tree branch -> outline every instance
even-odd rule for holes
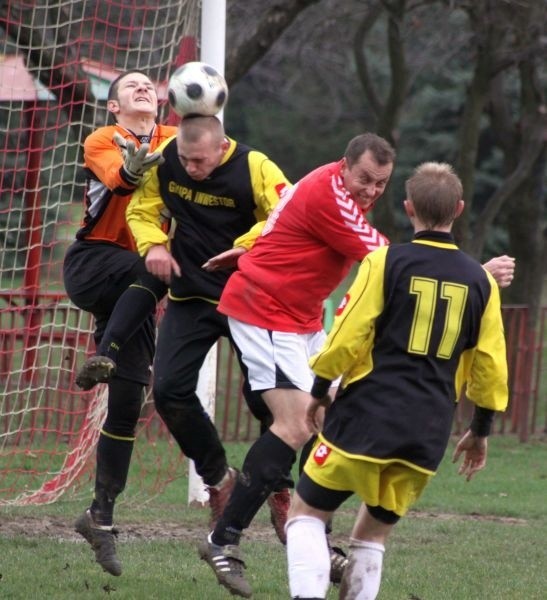
[[[370,7],[368,12],[358,26],[353,41],[353,46],[358,76],[364,91],[370,109],[377,119],[380,117],[383,107],[381,102],[376,92],[368,67],[368,63],[364,47],[367,36],[383,11],[381,2],[377,2]]]
[[[306,8],[320,0],[291,0],[283,2],[277,2],[269,6],[252,34],[240,44],[235,47],[231,45],[226,57],[225,79],[230,87],[237,82],[259,60],[266,54],[274,43],[301,12]]]

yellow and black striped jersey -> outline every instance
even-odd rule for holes
[[[327,412],[322,437],[346,455],[382,462],[396,460],[427,472],[434,472],[443,456],[450,434],[455,406],[465,384],[468,398],[479,406],[498,411],[505,410],[508,399],[506,350],[498,287],[491,275],[475,260],[457,248],[450,234],[439,232],[420,232],[411,243],[391,245],[369,254],[362,263],[358,274],[336,316],[333,327],[320,353],[311,358],[310,364],[315,374],[328,380],[343,376],[341,390]]]
[[[212,272],[205,271],[202,266],[208,259],[237,245],[250,246],[259,233],[267,217],[278,202],[281,191],[290,184],[278,166],[265,155],[233,140],[221,163],[204,181],[193,180],[184,169],[178,157],[175,137],[162,148],[165,163],[145,173],[141,187],[136,191],[127,210],[127,219],[137,243],[140,254],[144,255],[153,244],[167,244],[167,236],[161,229],[161,216],[166,207],[175,224],[170,245],[171,253],[182,269],[182,276],[173,278],[168,295],[173,299],[201,298],[217,302],[231,270],[224,269]]]

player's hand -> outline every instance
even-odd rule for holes
[[[117,132],[115,132],[113,136],[113,140],[120,150],[125,161],[127,154],[127,147],[126,140],[122,135]]]
[[[305,421],[308,428],[314,435],[321,431],[323,425],[325,410],[330,405],[332,401],[328,394],[320,399],[312,396],[310,401],[306,409]]]
[[[180,278],[181,274],[181,270],[180,267],[164,245],[155,245],[150,248],[147,253],[145,259],[145,265],[148,271],[166,284],[170,284],[172,279],[173,274]]]
[[[455,464],[463,453],[463,461],[458,470],[458,474],[465,475],[467,482],[473,477],[475,473],[481,470],[486,466],[487,446],[488,437],[477,437],[469,429],[462,437],[457,444],[452,457],[452,462]]]
[[[142,144],[138,149],[133,141],[124,139],[117,131],[113,137],[113,141],[117,144],[124,158],[124,164],[122,168],[127,180],[136,186],[144,173],[151,168],[164,163],[164,158],[160,152],[149,153],[150,145],[146,143]]]
[[[243,247],[235,247],[219,254],[211,258],[201,266],[203,269],[210,272],[222,269],[232,268],[237,266],[237,262],[240,256],[242,256],[247,250]]]
[[[504,288],[509,286],[513,280],[515,268],[515,259],[506,255],[493,258],[483,265],[492,275],[498,284],[499,287]]]

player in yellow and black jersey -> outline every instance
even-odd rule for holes
[[[208,352],[221,336],[231,339],[226,317],[216,310],[222,290],[234,268],[207,270],[202,267],[211,257],[231,251],[235,245],[242,252],[251,245],[278,201],[282,190],[290,184],[278,166],[265,155],[227,137],[220,121],[215,117],[187,117],[182,120],[175,138],[166,143],[162,149],[164,163],[148,171],[127,209],[127,220],[136,240],[139,253],[144,256],[148,271],[169,285],[168,302],[159,330],[154,368],[153,394],[156,408],[186,457],[193,460],[197,471],[209,489],[213,522],[221,513],[235,482],[235,471],[228,466],[224,449],[214,424],[204,410],[196,393],[199,372]],[[284,523],[290,497],[284,480],[270,498],[273,522],[279,537],[284,541]],[[271,416],[262,399],[245,384],[244,393],[251,410],[263,423]],[[167,209],[173,222],[171,237],[161,227],[162,215]]]
[[[297,486],[287,525],[287,547],[291,596],[301,598],[326,598],[329,575],[328,549],[324,534],[325,524],[341,504],[355,492],[363,502],[351,535],[349,561],[341,586],[341,598],[359,589],[359,596],[374,599],[379,591],[385,542],[394,525],[420,495],[438,467],[448,443],[455,406],[466,384],[466,395],[475,405],[475,412],[470,428],[458,443],[453,460],[464,454],[460,472],[470,478],[485,465],[488,436],[494,412],[506,410],[508,398],[506,352],[498,286],[490,274],[476,261],[457,248],[451,233],[452,224],[464,207],[461,182],[448,164],[424,163],[407,182],[405,209],[415,228],[414,241],[382,248],[366,256],[322,349],[309,361],[315,375],[307,417],[308,426],[318,432],[320,407],[327,406],[323,427]],[[342,384],[332,404],[328,395],[331,382],[342,374]]]
[[[289,183],[277,165],[265,155],[225,136],[220,121],[214,117],[198,117],[183,120],[177,137],[166,143],[161,150],[165,162],[147,174],[140,189],[134,196],[128,209],[127,218],[141,254],[146,256],[151,272],[170,283],[170,299],[177,300],[200,298],[215,303],[219,300],[222,289],[233,269],[219,269],[211,272],[201,268],[208,259],[231,248],[237,238],[240,247],[250,247],[257,234],[249,231],[259,222],[263,222],[279,200],[280,193]],[[170,244],[171,260],[166,257],[168,236],[161,228],[161,215],[167,208],[174,223],[174,231]],[[162,267],[149,254],[162,253]],[[214,136],[215,150],[209,153],[209,138]]]

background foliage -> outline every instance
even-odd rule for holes
[[[373,221],[393,240],[408,239],[410,232],[401,209],[405,180],[420,161],[437,160],[453,163],[463,180],[467,210],[456,232],[461,245],[483,261],[503,252],[517,257],[516,283],[504,293],[504,302],[540,305],[542,282],[546,275],[545,246],[547,106],[546,99],[546,0],[422,1],[400,0],[381,1],[287,0],[264,10],[263,2],[228,0],[227,76],[232,92],[225,118],[229,133],[269,153],[294,181],[321,163],[339,159],[348,140],[364,130],[373,130],[387,138],[398,148],[398,159],[391,186],[374,211]]]

